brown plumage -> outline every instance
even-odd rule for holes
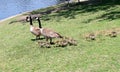
[[[90,33],[87,37],[86,35],[86,40],[90,40],[88,39],[92,40],[95,40],[96,37],[94,33]]]
[[[66,47],[68,45],[73,46],[71,45],[76,46],[77,46],[77,41],[72,38],[67,37],[63,37],[62,40],[56,41],[56,46],[61,47]]]
[[[46,39],[47,42],[49,38],[50,40],[51,45],[53,43],[52,40],[54,38],[62,38],[62,36],[58,33],[51,29],[47,28],[42,28],[41,23],[39,17],[35,18],[38,20],[40,29],[41,35],[43,35]]]
[[[72,45],[76,46],[77,45],[77,41],[72,38],[66,37],[63,38],[68,42],[68,44],[71,46]]]
[[[31,16],[29,16],[29,17],[28,16],[26,20],[30,19],[28,20],[30,20],[30,32],[37,37],[36,38],[36,39],[40,38],[41,32],[40,33],[40,28],[38,27],[34,27],[33,25]]]
[[[45,47],[46,48],[50,48],[50,46],[51,48],[50,43],[46,42],[38,42],[39,46],[43,48]]]
[[[56,41],[56,46],[59,47],[66,47],[68,45],[68,41],[64,40],[66,39],[61,39],[63,40]]]
[[[58,33],[52,30],[53,29],[44,28],[39,29],[41,30],[41,34],[46,37],[51,38],[62,38],[62,36]]]

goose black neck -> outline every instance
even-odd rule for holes
[[[38,17],[39,28],[42,28],[40,19]]]
[[[32,19],[30,15],[30,25],[34,25],[32,23]]]

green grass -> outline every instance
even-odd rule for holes
[[[34,41],[30,40],[36,38],[30,33],[29,28],[29,23],[24,23],[24,24],[19,22],[11,24],[8,24],[10,21],[15,19],[15,18],[8,20],[4,22],[0,23],[0,72],[119,72],[120,70],[120,43],[119,45],[120,39],[120,35],[119,35],[115,38],[111,38],[107,36],[103,36],[97,37],[98,38],[94,41],[86,41],[82,36],[87,33],[92,32],[111,29],[113,28],[120,27],[120,14],[117,12],[120,12],[120,5],[115,4],[114,6],[111,6],[111,4],[108,4],[104,5],[82,5],[72,6],[69,11],[69,9],[63,10],[57,13],[48,14],[43,16],[51,18],[47,21],[43,19],[42,22],[42,26],[51,28],[55,30],[64,36],[73,37],[76,41],[77,39],[78,45],[76,46],[68,46],[63,48],[61,47],[44,48],[40,48],[36,41]],[[34,22],[35,25],[37,25],[37,22]]]

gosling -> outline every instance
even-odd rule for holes
[[[86,40],[90,40],[88,39],[92,40],[95,40],[96,37],[94,33],[90,33],[87,37],[86,35]]]
[[[65,47],[69,44],[68,43],[66,40],[59,40],[61,41],[56,41],[56,47]]]
[[[108,35],[111,37],[117,37],[117,32],[113,31]]]

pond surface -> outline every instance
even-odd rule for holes
[[[43,8],[57,4],[62,3],[58,0],[0,0],[0,20],[4,19],[11,16],[22,13],[22,12],[31,11],[36,9]]]

